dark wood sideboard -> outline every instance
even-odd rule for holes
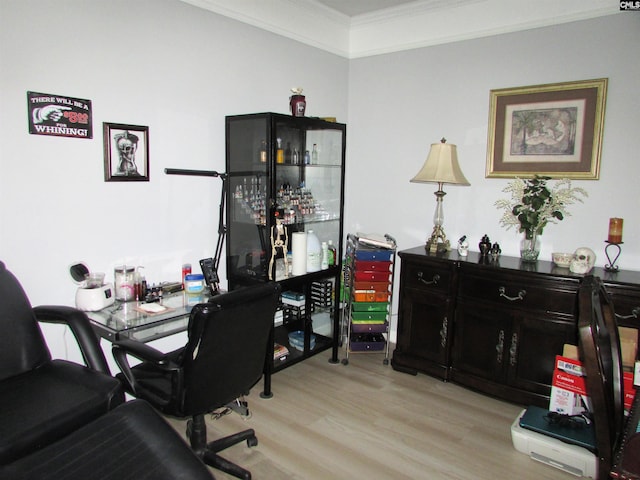
[[[397,340],[391,363],[395,370],[413,374],[420,372],[462,385],[493,396],[524,405],[548,406],[555,355],[562,354],[564,343],[577,345],[577,291],[583,277],[544,260],[531,264],[521,262],[519,258],[500,256],[495,261],[471,251],[467,257],[461,257],[454,251],[441,254],[430,254],[421,246],[398,253],[401,261]],[[640,329],[640,272],[629,271],[607,272],[601,268],[594,268],[591,273],[602,278],[613,300],[619,325]]]

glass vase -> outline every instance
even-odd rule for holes
[[[523,262],[537,262],[540,251],[540,236],[535,233],[533,233],[530,237],[525,234],[520,244],[520,257]]]

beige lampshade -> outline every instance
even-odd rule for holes
[[[442,139],[441,143],[432,144],[427,158],[421,169],[410,181],[416,183],[441,183],[465,185],[470,185],[462,172],[458,162],[456,145],[452,144],[447,144],[445,139]]]

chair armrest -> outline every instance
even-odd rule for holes
[[[160,370],[178,370],[179,368],[171,359],[170,355],[162,352],[142,342],[127,338],[123,338],[113,342],[112,351],[114,359],[121,371],[128,388],[134,395],[137,395],[138,386],[127,356],[131,356],[141,361],[155,365]]]
[[[111,375],[106,359],[100,345],[99,338],[92,329],[89,319],[85,313],[75,308],[67,306],[56,306],[46,305],[33,308],[34,315],[39,322],[63,324],[68,326],[71,330],[81,351],[84,360],[87,366],[95,370],[106,374]]]
[[[121,349],[125,354],[130,355],[142,361],[150,362],[158,365],[163,366],[170,362],[168,355],[145,343],[128,338],[122,338],[113,342],[113,349]]]

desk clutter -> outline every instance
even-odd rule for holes
[[[163,281],[149,285],[141,270],[145,267],[137,266],[121,265],[114,267],[113,282],[105,282],[106,273],[98,272],[91,272],[84,262],[75,264],[70,267],[70,275],[78,287],[76,294],[76,307],[81,310],[93,312],[101,310],[112,305],[116,302],[140,302],[139,311],[146,313],[158,313],[164,309],[144,305],[146,304],[160,302],[164,296],[183,291],[189,295],[202,295],[208,287],[208,293],[218,292],[218,283],[217,273],[211,271],[211,259],[200,260],[202,273],[192,273],[191,264],[182,264],[182,281]]]

